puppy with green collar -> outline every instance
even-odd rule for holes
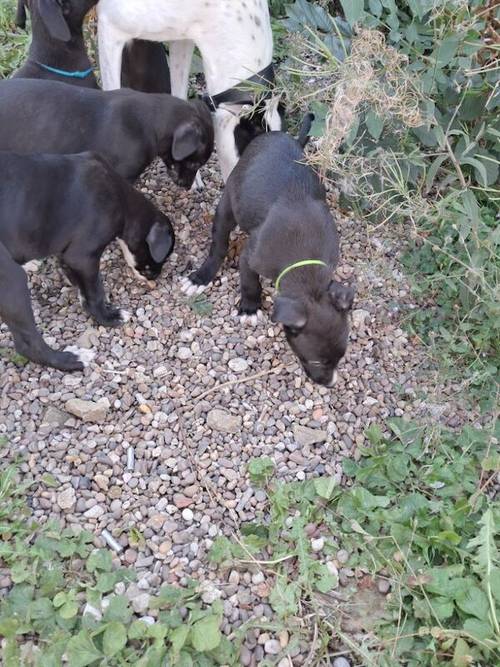
[[[303,149],[307,141],[312,118],[310,114],[305,120],[298,141],[283,132],[273,132],[256,137],[248,146],[229,177],[215,215],[212,230],[212,241],[208,256],[199,269],[184,279],[183,289],[189,294],[201,292],[215,277],[227,253],[230,233],[237,225],[248,234],[249,238],[240,258],[241,299],[238,313],[244,317],[256,317],[261,305],[261,275],[274,281],[276,290],[272,320],[282,324],[289,344],[309,377],[320,385],[333,386],[337,365],[346,352],[348,337],[348,314],[352,307],[355,290],[331,279],[339,258],[339,238],[334,220],[327,206],[324,188],[315,172],[305,163]]]

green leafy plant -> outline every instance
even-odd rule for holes
[[[153,623],[135,616],[125,595],[115,593],[115,587],[133,582],[136,577],[134,570],[114,567],[111,553],[103,549],[94,549],[92,543],[94,536],[86,531],[63,530],[56,524],[38,525],[30,520],[25,498],[26,488],[18,484],[17,473],[13,466],[0,471],[0,569],[9,573],[12,583],[8,594],[0,600],[0,636],[4,639],[0,660],[5,667],[33,666],[48,667],[62,665],[63,657],[72,667],[137,665],[141,667],[156,667],[165,661],[178,665],[237,665],[238,641],[229,642],[220,630],[223,614],[222,605],[218,601],[207,608],[200,602],[199,582],[192,581],[183,589],[165,585],[150,603],[150,610],[156,615]]]
[[[440,429],[433,430],[399,419],[390,420],[390,436],[374,425],[367,432],[371,446],[363,450],[360,461],[346,460],[343,468],[352,481],[350,488],[340,488],[332,478],[322,477],[306,482],[280,483],[268,478],[269,507],[261,521],[242,529],[243,539],[235,544],[224,538],[214,544],[213,559],[226,565],[241,561],[258,563],[272,573],[274,582],[268,598],[277,616],[298,641],[304,640],[304,628],[297,619],[307,613],[309,628],[316,628],[316,659],[344,642],[364,659],[363,664],[391,666],[398,664],[414,667],[457,666],[464,664],[493,665],[499,658],[500,569],[497,543],[500,531],[500,512],[483,491],[499,471],[498,455],[492,455],[500,435],[498,424],[495,432],[467,427],[459,434]],[[393,591],[383,600],[370,629],[376,636],[363,647],[351,641],[335,618],[349,615],[350,600],[343,609],[330,594],[338,585],[335,560],[340,548],[350,555],[347,565],[364,576],[380,574],[389,581]]]
[[[15,4],[9,0],[0,0],[0,78],[6,78],[21,65],[25,58],[29,42],[29,36],[24,32],[16,28],[14,22],[15,8]]]

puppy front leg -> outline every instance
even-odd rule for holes
[[[228,250],[230,233],[235,228],[236,224],[227,192],[224,192],[221,200],[218,205],[214,218],[212,229],[212,240],[209,252],[207,257],[199,269],[191,274],[189,277],[184,279],[183,290],[189,295],[200,293],[215,277],[223,262]]]
[[[240,261],[239,265],[240,271],[240,279],[241,299],[238,312],[240,316],[257,316],[261,303],[262,287],[260,281],[259,274],[254,271],[250,266],[249,261],[249,245],[247,244],[240,257]]]
[[[36,325],[32,309],[25,271],[13,261],[4,246],[0,242],[0,284],[8,285],[8,289],[1,289],[0,294],[0,317],[7,325],[12,334],[16,351],[35,363],[65,371],[72,371],[83,370],[84,365],[75,353],[52,350],[45,342]]]
[[[99,270],[99,258],[75,258],[65,255],[61,263],[62,267],[72,284],[78,287],[82,300],[82,305],[87,311],[97,322],[103,326],[112,327],[122,325],[126,318],[123,312],[107,303],[101,277]]]

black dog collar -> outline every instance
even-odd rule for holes
[[[254,105],[255,100],[252,94],[251,86],[259,85],[268,89],[274,84],[275,78],[273,62],[268,65],[268,66],[251,77],[241,82],[234,87],[212,96],[207,93],[202,94],[201,98],[207,105],[212,112],[216,111],[220,104]],[[270,95],[269,91],[263,96],[267,99]],[[246,84],[250,84],[247,88]]]

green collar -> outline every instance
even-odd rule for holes
[[[324,262],[320,260],[315,260],[310,259],[306,260],[302,260],[294,263],[286,267],[281,272],[276,280],[275,285],[276,290],[279,291],[279,286],[281,281],[287,273],[297,268],[314,265],[319,265],[327,267],[328,265]]]

